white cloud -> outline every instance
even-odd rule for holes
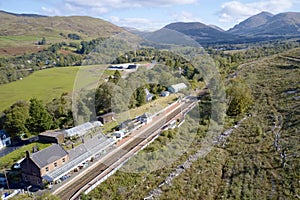
[[[154,0],[150,1],[142,0],[61,0],[59,5],[54,8],[50,8],[42,7],[41,10],[46,13],[50,15],[64,14],[65,15],[85,15],[98,16],[109,12],[114,9],[142,8],[151,8],[164,7],[176,5],[192,4],[197,2],[199,0]]]
[[[173,17],[174,21],[183,22],[198,22],[202,21],[201,19],[195,16],[194,15],[193,13],[185,11],[183,11],[179,13],[175,13],[172,15],[172,19]]]
[[[56,16],[61,15],[60,11],[57,9],[56,9],[44,7],[41,8],[43,12],[42,14],[50,15],[53,16],[58,15]]]
[[[157,29],[162,24],[159,22],[150,20],[146,18],[120,18],[116,16],[111,16],[109,20],[111,22],[119,26],[124,27],[132,27],[137,28],[141,30],[150,30]]]
[[[219,13],[219,21],[222,22],[239,22],[251,16],[259,13],[263,11],[267,11],[276,14],[281,12],[285,12],[293,6],[294,0],[261,0],[263,1],[259,1],[248,3],[243,3],[239,1],[230,1],[225,3],[221,5],[221,10]]]
[[[74,6],[79,7],[83,9],[92,8],[103,8],[107,9],[112,8],[123,8],[142,7],[155,7],[170,6],[175,5],[192,4],[197,2],[197,0],[154,0],[150,1],[134,0],[64,0],[65,2]]]

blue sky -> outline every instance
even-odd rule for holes
[[[120,26],[134,27],[143,30],[156,30],[172,22],[176,22],[181,21],[185,22],[196,21],[208,24],[214,24],[226,30],[241,21],[252,15],[257,14],[262,11],[267,11],[276,14],[282,12],[300,12],[300,0],[236,0],[232,1],[228,0],[156,0],[149,1],[137,0],[47,0],[0,0],[0,9],[10,12],[21,13],[32,13],[52,16],[59,15],[69,16],[72,15],[80,15],[96,17],[109,21]]]

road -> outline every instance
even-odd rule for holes
[[[38,136],[35,136],[31,138],[26,140],[22,140],[12,146],[8,146],[3,148],[3,149],[0,150],[0,158],[16,150],[25,145],[29,144],[38,140]]]
[[[53,193],[57,195],[62,199],[76,199],[80,194],[82,188],[87,185],[97,177],[97,179],[101,179],[114,169],[113,165],[116,163],[121,161],[129,157],[128,152],[133,155],[136,152],[129,152],[133,149],[137,147],[146,140],[148,140],[156,136],[154,133],[158,132],[164,125],[178,115],[182,110],[186,109],[196,101],[188,100],[173,106],[165,110],[164,114],[153,117],[152,122],[142,127],[135,132],[137,133],[132,133],[131,139],[126,141],[125,143],[117,148],[105,157],[103,159],[99,164],[90,169],[82,176],[75,181],[69,183],[63,186]]]

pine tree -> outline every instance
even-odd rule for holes
[[[137,102],[137,106],[140,106],[145,104],[146,102],[146,95],[145,88],[143,87],[141,87],[137,89],[137,100],[136,98]]]
[[[9,135],[13,138],[14,138],[17,136],[21,136],[21,134],[28,132],[28,130],[26,126],[25,127],[26,121],[29,117],[29,106],[26,102],[22,101],[18,102],[17,102],[14,104],[8,109],[4,111],[5,115],[5,117],[4,128]]]
[[[39,133],[48,130],[52,127],[53,123],[53,119],[44,106],[41,100],[39,100],[36,98],[31,98],[30,101],[29,113],[30,117],[28,119],[26,124],[29,131],[30,131],[33,133]]]

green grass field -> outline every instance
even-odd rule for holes
[[[17,36],[0,36],[0,47],[12,47],[21,46],[34,45],[36,42],[41,40],[43,38],[38,36],[32,35],[19,35],[21,36],[15,35]],[[48,36],[47,35],[46,40],[48,44],[60,42],[63,40],[58,36]]]
[[[72,67],[54,68],[38,71],[18,81],[3,85],[0,85],[0,111],[2,111],[10,106],[14,103],[19,100],[24,100],[28,101],[31,97],[36,97],[46,103],[50,101],[54,98],[59,97],[63,92],[67,92],[71,93],[74,89],[72,88],[85,87],[91,88],[96,86],[98,82],[99,76],[104,77],[111,74],[113,71],[104,71],[104,66],[94,65],[92,66]],[[104,76],[100,75],[104,72]]]
[[[8,154],[7,155],[0,158],[0,170],[6,169],[10,169],[11,166],[19,160],[25,157],[25,152],[27,151],[32,152],[32,148],[35,146],[38,146],[39,150],[41,150],[45,148],[50,146],[52,144],[45,144],[37,142],[36,142],[23,146],[20,148]]]

